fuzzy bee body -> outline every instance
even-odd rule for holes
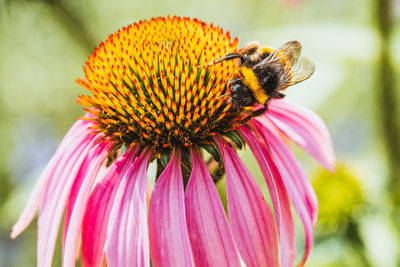
[[[252,106],[257,103],[267,106],[268,100],[275,98],[281,98],[285,96],[281,91],[292,85],[307,79],[314,73],[314,64],[309,60],[305,58],[299,58],[301,49],[301,44],[297,41],[291,41],[286,43],[277,49],[266,47],[261,47],[256,44],[249,44],[237,52],[225,55],[223,58],[213,61],[213,64],[226,60],[230,60],[239,58],[238,64],[239,70],[238,75],[231,80],[228,85],[230,89],[230,96],[229,100],[234,106],[241,107]]]

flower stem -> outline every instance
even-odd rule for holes
[[[372,266],[369,260],[366,255],[364,243],[361,237],[360,237],[358,228],[359,226],[356,221],[350,220],[346,232],[346,234],[352,245],[357,253],[362,264],[362,266],[366,267],[370,267]]]
[[[375,14],[377,27],[380,37],[380,46],[378,70],[378,81],[379,81],[377,93],[378,111],[380,118],[384,143],[386,150],[388,159],[389,175],[389,179],[387,185],[388,191],[393,204],[392,218],[395,225],[400,224],[400,216],[398,211],[400,206],[400,143],[400,122],[398,106],[399,104],[399,97],[396,93],[395,78],[394,70],[391,61],[391,49],[390,45],[391,41],[394,18],[392,3],[395,1],[389,0],[380,0],[376,2]],[[397,233],[400,235],[400,231]],[[400,264],[400,259],[398,260]]]

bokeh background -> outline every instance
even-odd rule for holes
[[[82,66],[90,52],[110,34],[121,27],[136,21],[156,16],[175,15],[195,17],[221,26],[239,38],[239,46],[254,40],[266,45],[276,47],[289,40],[299,40],[303,45],[303,54],[314,61],[317,69],[312,78],[287,90],[287,99],[313,109],[325,120],[331,133],[337,157],[337,171],[333,174],[324,171],[302,151],[294,147],[312,181],[320,202],[320,214],[316,229],[315,245],[307,265],[311,267],[356,266],[370,266],[385,267],[400,266],[400,22],[400,0],[225,0],[121,1],[91,0],[0,0],[0,266],[36,266],[36,221],[16,240],[9,240],[10,229],[17,218],[38,176],[63,136],[78,116],[82,115],[82,109],[75,101],[77,95],[87,92],[75,83],[76,78],[83,76]],[[257,166],[248,151],[242,151],[249,166]],[[54,266],[59,266],[60,252],[58,246]],[[299,247],[302,248],[302,231],[299,227]],[[223,181],[217,185],[223,195]]]

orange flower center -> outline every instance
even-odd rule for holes
[[[130,25],[115,33],[97,47],[84,66],[85,78],[76,80],[78,83],[92,92],[93,96],[83,95],[79,96],[78,103],[88,107],[87,111],[95,115],[90,119],[96,122],[93,127],[95,131],[104,133],[119,144],[128,144],[135,142],[153,146],[157,151],[178,145],[187,146],[204,143],[213,135],[230,131],[244,123],[245,119],[238,108],[234,108],[227,100],[227,83],[235,75],[237,68],[234,61],[227,61],[208,67],[209,62],[237,49],[237,39],[231,40],[229,32],[224,33],[222,29],[213,25],[208,25],[195,19],[172,17],[164,17],[143,21]]]

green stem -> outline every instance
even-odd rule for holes
[[[46,3],[49,4],[52,9],[61,25],[67,32],[74,39],[87,50],[90,51],[94,49],[96,44],[95,39],[87,28],[85,21],[82,20],[65,2],[60,0],[45,0]]]
[[[347,229],[346,234],[352,245],[357,253],[362,264],[362,266],[366,267],[370,267],[372,266],[369,260],[366,255],[365,250],[364,242],[363,241],[359,234],[358,228],[358,224],[354,221],[350,221]]]
[[[390,181],[388,185],[391,192],[396,192],[395,201],[396,206],[400,204],[400,163],[400,133],[399,124],[398,97],[396,93],[394,82],[394,71],[391,64],[391,51],[390,46],[393,23],[393,17],[391,5],[392,0],[378,0],[377,3],[376,14],[378,19],[377,24],[380,36],[380,40],[379,67],[378,76],[379,85],[377,98],[379,107],[379,114],[384,136],[384,144],[387,150],[390,175]]]
[[[377,28],[380,35],[380,43],[378,79],[379,82],[377,90],[378,113],[380,118],[383,135],[384,144],[386,149],[388,159],[389,177],[387,186],[393,206],[392,215],[393,222],[396,226],[400,224],[400,214],[399,210],[400,206],[400,133],[399,103],[398,98],[400,97],[396,94],[395,77],[394,70],[391,64],[391,51],[390,46],[394,19],[392,3],[392,0],[377,0],[376,12],[375,16],[377,19]],[[400,265],[400,257],[398,260]],[[400,231],[397,233],[400,235]]]

